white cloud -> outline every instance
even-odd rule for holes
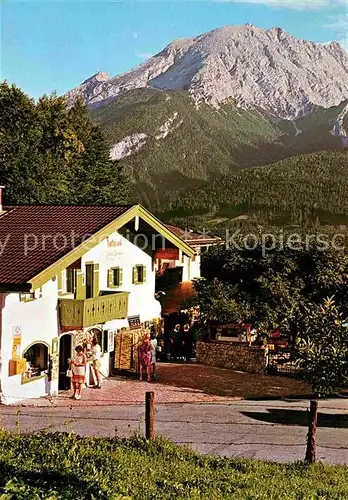
[[[132,37],[135,39],[139,38],[138,37],[138,33],[136,32],[132,32]]]
[[[330,7],[338,7],[347,5],[347,0],[214,0],[214,1],[230,3],[240,3],[259,4],[275,8],[284,8],[300,10],[312,10],[325,8]]]
[[[151,59],[149,58],[153,57],[153,54],[152,53],[145,52],[135,53],[136,57],[137,57],[144,60]]]
[[[348,51],[348,11],[345,15],[331,16],[328,21],[324,26],[325,28],[330,30],[334,32],[336,40]]]
[[[339,31],[339,30],[347,32],[348,28],[348,12],[344,15],[331,16],[328,21],[324,26],[326,28],[334,30]],[[347,5],[348,7],[348,2]]]
[[[348,52],[348,35],[345,39],[339,40],[338,41],[347,52]]]

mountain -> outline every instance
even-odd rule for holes
[[[236,106],[234,102],[224,103],[218,110],[203,102],[198,108],[188,93],[183,91],[162,91],[150,89],[140,89],[129,91],[106,105],[91,110],[92,119],[103,128],[110,146],[111,156],[127,168],[136,182],[139,199],[155,210],[176,196],[177,192],[185,188],[199,186],[237,169],[269,164],[291,156],[329,149],[339,149],[342,145],[342,139],[333,132],[340,116],[345,109],[346,103],[331,109],[316,108],[313,124],[310,116],[294,122],[279,119],[258,108],[245,110]],[[341,130],[337,126],[337,134]]]
[[[231,99],[242,108],[259,107],[281,118],[291,120],[310,112],[317,106],[327,108],[338,105],[348,98],[348,55],[337,42],[326,45],[298,39],[279,28],[266,30],[250,25],[245,26],[229,26],[217,29],[194,38],[178,40],[170,44],[163,50],[143,64],[129,72],[112,78],[105,73],[100,72],[88,79],[81,85],[67,94],[69,101],[80,94],[89,106],[97,106],[125,93],[130,90],[144,87],[171,90],[184,90],[189,92],[197,102],[205,102],[217,107],[222,103]]]
[[[334,151],[348,146],[348,55],[338,43],[324,45],[297,39],[279,28],[265,30],[249,25],[220,28],[195,38],[174,41],[158,54],[130,72],[115,77],[99,72],[66,95],[70,102],[81,95],[90,108],[91,118],[103,129],[109,144],[111,157],[129,170],[135,183],[139,200],[154,210],[161,210],[169,206],[173,200],[187,197],[187,189],[209,189],[211,184],[244,168],[263,166],[301,155],[323,151]]]

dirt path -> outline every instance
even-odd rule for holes
[[[136,404],[144,404],[145,391],[155,391],[157,404],[176,403],[225,403],[246,398],[253,399],[270,398],[278,398],[292,396],[310,396],[310,386],[304,382],[295,380],[285,377],[270,376],[240,372],[190,363],[164,363],[158,365],[158,380],[150,383],[138,381],[133,375],[117,376],[105,380],[101,390],[89,388],[83,390],[82,400],[78,401],[70,399],[71,392],[60,393],[59,397],[51,400],[44,398],[33,400],[28,400],[22,403],[26,406],[59,406],[85,407],[119,405]]]

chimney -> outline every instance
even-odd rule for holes
[[[4,212],[3,207],[3,200],[2,202],[3,189],[6,187],[2,185],[0,185],[0,214],[2,214]]]

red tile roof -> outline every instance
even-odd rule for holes
[[[206,245],[210,243],[219,243],[222,239],[218,237],[212,236],[205,232],[199,233],[194,232],[190,230],[185,230],[181,228],[172,225],[166,224],[166,227],[172,232],[182,239],[184,241],[190,245]]]
[[[27,283],[35,276],[83,242],[89,236],[94,234],[130,209],[132,205],[116,206],[92,206],[40,205],[22,205],[24,206],[5,207],[6,212],[0,216],[0,284],[20,284]]]

